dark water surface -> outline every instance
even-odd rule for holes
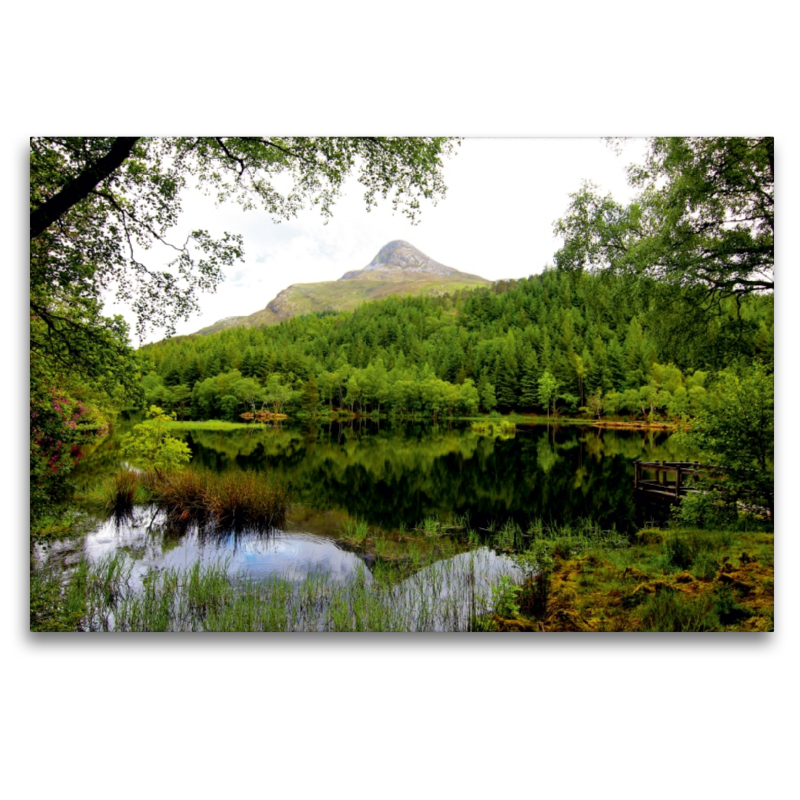
[[[412,528],[431,515],[468,514],[472,526],[483,526],[493,521],[500,524],[511,518],[522,526],[534,518],[559,524],[587,518],[605,527],[629,528],[634,523],[633,460],[682,460],[692,457],[676,444],[672,435],[663,431],[622,431],[580,426],[518,426],[511,438],[493,438],[477,435],[464,423],[449,426],[356,424],[334,424],[309,428],[287,425],[228,431],[196,431],[174,432],[188,443],[193,453],[192,463],[218,472],[253,470],[274,476],[290,486],[294,510],[290,518],[304,521],[323,532],[335,534],[344,514],[387,529]],[[81,474],[86,486],[124,466],[118,447],[123,428],[87,459]]]
[[[309,429],[289,427],[225,433],[194,431],[183,434],[194,454],[193,463],[219,471],[243,469],[269,472],[290,484],[294,501],[304,507],[321,511],[344,511],[381,528],[413,527],[429,515],[468,514],[471,525],[484,526],[494,521],[501,524],[510,518],[524,526],[533,518],[559,523],[588,518],[603,526],[627,529],[634,523],[633,460],[679,460],[686,456],[663,431],[623,431],[581,427],[519,426],[514,437],[493,439],[473,433],[469,427],[417,426],[378,427],[372,423],[359,426],[334,425]]]

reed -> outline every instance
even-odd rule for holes
[[[206,508],[221,524],[237,528],[246,526],[267,529],[284,524],[288,505],[288,495],[283,487],[267,479],[262,475],[251,471],[214,475],[206,487]]]
[[[257,581],[229,572],[228,562],[151,571],[138,586],[131,579],[131,566],[121,554],[92,566],[83,560],[70,574],[58,576],[52,571],[42,571],[32,583],[32,628],[37,630],[126,631],[463,631],[474,629],[477,616],[490,614],[497,593],[492,589],[503,576],[481,577],[480,558],[487,558],[486,551],[428,564],[405,579],[397,580],[398,573],[393,571],[379,579],[364,567],[355,578],[343,583],[330,574],[311,573],[298,582],[279,577]],[[41,589],[44,595],[36,605],[33,601],[34,588]]]
[[[249,471],[221,474],[195,469],[188,469],[181,472],[165,475],[153,473],[148,477],[155,502],[173,519],[181,522],[196,521],[200,522],[211,521],[224,527],[269,529],[284,524],[289,500],[288,493],[284,487],[259,473]]]
[[[341,531],[341,539],[347,543],[356,545],[363,544],[369,536],[369,527],[366,521],[356,518],[351,518],[344,521]]]

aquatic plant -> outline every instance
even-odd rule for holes
[[[124,469],[106,478],[98,485],[85,494],[79,497],[88,507],[109,512],[118,517],[123,517],[131,513],[134,505],[138,502],[146,502],[148,498],[147,490],[141,479],[140,473],[131,469]]]
[[[367,538],[369,534],[369,527],[365,520],[357,519],[348,519],[343,523],[342,530],[342,537],[345,541],[357,544],[363,543]]]

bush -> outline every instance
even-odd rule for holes
[[[672,513],[678,526],[712,530],[735,527],[737,520],[736,506],[729,503],[725,503],[712,489],[702,494],[691,494],[683,497]]]
[[[688,541],[683,537],[673,535],[666,539],[663,546],[664,555],[667,566],[676,568],[680,570],[685,570],[691,565],[694,559],[694,549]]]
[[[689,431],[678,435],[692,450],[700,453],[706,462],[724,468],[720,477],[707,476],[699,481],[700,487],[735,511],[738,504],[754,509],[762,508],[772,517],[774,498],[774,474],[773,459],[774,437],[774,378],[761,364],[745,365],[722,371],[711,389],[704,397]],[[693,509],[690,503],[686,513]]]
[[[134,433],[123,438],[121,452],[135,464],[149,470],[154,470],[158,473],[176,472],[184,468],[191,458],[191,451],[184,442],[168,434],[167,423],[175,420],[175,414],[166,414],[156,406],[151,406],[146,420],[134,427]]]
[[[520,612],[520,607],[517,602],[518,596],[522,591],[522,587],[512,584],[509,576],[502,576],[497,584],[492,588],[492,592],[494,611],[498,616],[505,618],[514,618],[519,616]]]

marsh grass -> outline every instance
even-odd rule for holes
[[[670,571],[690,570],[695,576],[703,580],[709,580],[715,575],[718,568],[722,552],[730,547],[734,537],[730,531],[712,532],[700,530],[669,532],[664,539],[662,546],[662,561],[664,569]]]
[[[660,591],[651,597],[640,611],[642,630],[653,632],[703,632],[720,630],[720,621],[714,611],[713,601],[707,594],[696,598],[686,596],[676,591]]]
[[[542,519],[535,518],[530,521],[525,530],[515,521],[511,519],[500,525],[492,521],[486,528],[481,529],[483,542],[498,550],[506,552],[525,552],[534,546],[536,542],[550,542],[557,557],[565,558],[592,549],[622,549],[629,546],[629,539],[614,528],[606,529],[589,520],[580,520],[570,523],[545,523]],[[476,535],[472,532],[468,532],[467,538],[470,542]]]
[[[254,471],[242,471],[220,474],[200,469],[188,469],[180,472],[167,474],[149,473],[145,479],[152,499],[174,521],[183,522],[213,523],[223,527],[241,529],[246,527],[261,530],[267,530],[284,524],[289,500],[287,491],[283,486]]]
[[[356,518],[351,518],[344,521],[341,530],[341,536],[342,540],[349,544],[360,545],[366,541],[369,535],[369,527],[366,521]]]
[[[354,579],[343,584],[327,574],[311,573],[298,582],[278,577],[257,581],[229,573],[229,562],[150,571],[138,587],[131,580],[131,563],[120,553],[91,567],[84,561],[66,575],[44,567],[31,578],[31,630],[132,631],[463,631],[475,629],[478,618],[493,611],[493,589],[504,575],[481,572],[481,559],[487,557],[485,551],[429,564],[405,580],[397,580],[399,573],[388,570],[372,575],[364,566]]]
[[[89,508],[106,512],[120,518],[128,517],[132,512],[134,505],[148,501],[149,493],[140,473],[135,470],[125,469],[105,479],[97,486],[78,498]]]
[[[281,485],[273,483],[260,474],[252,471],[218,474],[208,473],[205,495],[206,506],[210,514],[223,524],[238,528],[246,526],[266,529],[284,524],[288,505],[288,494]]]
[[[180,471],[170,472],[137,472],[133,470],[124,470],[105,480],[98,486],[81,497],[82,501],[91,508],[123,518],[131,515],[134,505],[152,502],[166,512],[171,521],[179,523],[209,523],[233,529],[254,528],[260,530],[267,530],[284,524],[289,503],[288,491],[280,484],[254,471],[240,471],[221,474],[197,468],[191,468]]]

